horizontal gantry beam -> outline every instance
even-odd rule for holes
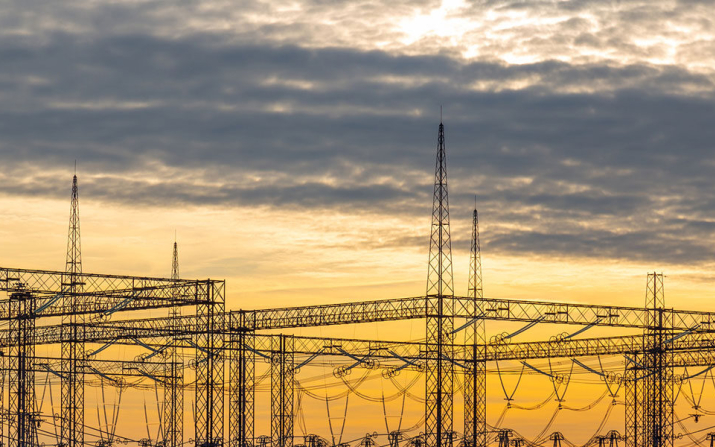
[[[68,274],[63,272],[4,268],[0,268],[0,291],[8,292],[8,298],[0,300],[0,321],[18,317],[11,314],[10,300],[14,294],[30,293],[36,301],[34,318],[38,318],[82,314],[93,314],[109,319],[114,313],[127,311],[207,304],[223,299],[224,281],[208,280],[181,280],[128,276],[93,274]]]
[[[63,272],[36,270],[0,268],[0,291],[14,292],[27,291],[37,297],[37,318],[73,314],[95,314],[110,315],[119,311],[214,303],[216,295],[223,296],[224,281],[211,280],[176,280],[157,278],[95,274],[83,274],[71,275]],[[428,305],[428,297],[414,297],[311,306],[232,311],[228,320],[229,330],[245,330],[254,331],[427,318],[433,316]],[[453,297],[442,298],[453,302],[444,308],[454,309],[451,316],[459,318],[481,318],[489,320],[604,326],[647,329],[650,310],[636,307],[591,305],[586,304],[489,298]],[[676,330],[715,330],[715,312],[663,309],[663,326]],[[0,319],[9,319],[7,300],[0,300]],[[62,298],[68,294],[76,298],[76,303],[69,307]],[[218,288],[222,291],[218,294],[211,293]]]
[[[645,352],[644,335],[590,338],[579,339],[575,338],[516,343],[492,343],[484,345],[451,345],[455,362],[461,363],[473,357],[485,361],[583,357],[618,355],[637,355]],[[350,357],[357,361],[368,363],[373,359],[390,359],[419,368],[427,347],[424,342],[382,341],[354,339],[293,336],[293,350],[295,354]],[[197,347],[192,340],[193,330],[173,332],[165,328],[159,331],[131,328],[133,319],[119,323],[106,323],[96,326],[86,326],[84,343],[96,343],[151,346],[157,349],[149,353],[154,356],[170,345],[191,349]],[[673,365],[680,366],[715,364],[715,333],[685,332],[674,336],[664,344],[673,355]],[[59,344],[64,340],[60,325],[38,327],[28,337],[28,342],[36,344]],[[268,357],[276,344],[271,340],[279,335],[249,334],[253,341],[251,349]],[[226,333],[222,344],[216,348],[222,351],[235,350],[241,347],[235,337],[236,333]],[[8,331],[0,331],[0,344],[8,347]],[[88,356],[93,356],[92,350],[88,350]]]
[[[468,297],[443,297],[453,303],[445,308],[454,309],[452,316],[456,318],[478,318],[489,320],[603,326],[648,329],[648,316],[653,310],[635,307],[594,305],[571,303],[488,298],[476,299]],[[336,325],[413,319],[430,317],[427,296],[406,298],[323,305],[238,311],[231,312],[231,328],[257,331],[264,330]],[[683,310],[663,309],[664,327],[678,331],[691,330],[715,330],[715,313]]]

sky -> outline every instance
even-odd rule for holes
[[[172,243],[178,239],[182,278],[226,278],[228,308],[293,305],[421,295],[425,291],[439,106],[445,123],[456,293],[466,293],[472,208],[479,208],[485,296],[642,305],[647,271],[666,273],[666,303],[677,308],[708,309],[713,297],[715,246],[715,2],[694,0],[434,1],[221,1],[73,1],[5,0],[0,9],[0,266],[63,270],[72,173],[76,160],[80,187],[83,263],[85,272],[169,276]]]

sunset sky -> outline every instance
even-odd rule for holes
[[[174,235],[178,237],[182,277],[227,279],[227,308],[247,308],[414,296],[425,292],[439,107],[444,107],[456,293],[466,294],[471,218],[475,197],[480,217],[485,296],[642,305],[647,271],[666,273],[666,303],[677,308],[713,309],[715,276],[715,3],[695,0],[433,1],[409,0],[179,1],[5,0],[0,5],[0,266],[63,270],[74,162],[79,180],[84,272],[169,276]]]

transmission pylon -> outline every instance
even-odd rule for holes
[[[78,307],[78,295],[83,291],[83,285],[80,279],[82,271],[79,210],[78,187],[77,176],[75,172],[72,183],[71,204],[65,274],[63,282],[63,305],[66,311],[62,319],[62,330],[64,334],[62,344],[61,377],[61,387],[62,391],[61,402],[61,444],[65,447],[79,447],[84,445],[84,382],[82,362],[84,358],[84,319],[83,314]]]
[[[183,408],[184,400],[182,382],[183,384],[183,362],[180,351],[178,335],[181,330],[179,319],[181,315],[181,308],[176,300],[170,309],[169,314],[172,333],[167,355],[170,363],[169,368],[169,376],[164,386],[163,419],[163,438],[166,447],[177,447],[183,445]],[[179,280],[178,244],[175,238],[173,248],[171,280]]]
[[[438,130],[438,144],[435,173],[431,235],[427,286],[426,351],[426,363],[425,439],[427,447],[451,446],[453,423],[453,363],[452,365],[453,317],[452,300],[446,299],[454,296],[449,213],[446,158],[444,126],[441,121]]]
[[[468,368],[464,377],[464,444],[468,447],[485,447],[487,442],[486,435],[486,340],[483,297],[481,257],[479,231],[478,212],[475,205],[473,213],[473,223],[470,256],[468,296],[474,299],[469,310],[472,317],[465,329],[465,345],[470,346],[466,352]]]
[[[674,377],[673,370],[672,352],[669,348],[668,338],[672,332],[672,314],[665,310],[664,283],[662,274],[650,273],[647,277],[645,308],[646,327],[644,331],[642,354],[631,361],[627,370],[626,383],[626,447],[672,447],[674,439],[673,434]]]
[[[668,447],[673,445],[673,375],[670,358],[671,354],[668,349],[669,328],[673,325],[665,311],[665,303],[663,274],[654,273],[647,275],[646,309],[648,321],[645,333],[644,366],[647,372],[643,379],[645,411],[643,439],[647,444],[656,447]]]
[[[35,326],[36,299],[29,291],[22,290],[12,294],[8,302],[11,319],[9,325],[10,333],[9,365],[11,373],[9,378],[8,405],[9,426],[8,441],[9,447],[25,447],[39,445],[37,437],[37,429],[39,421],[36,405],[34,360],[35,354],[35,345],[32,337]]]

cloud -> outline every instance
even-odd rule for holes
[[[165,34],[177,12],[158,1],[135,6],[94,4],[81,11],[73,4],[51,6],[67,26],[37,21],[40,13],[25,11],[26,25],[42,32],[5,31],[0,40],[0,147],[4,162],[0,170],[0,194],[65,198],[69,168],[75,158],[79,160],[83,197],[107,202],[152,206],[283,207],[296,210],[333,209],[375,216],[397,214],[407,219],[429,215],[438,105],[444,104],[453,213],[457,225],[466,225],[475,193],[486,223],[485,242],[495,251],[533,253],[543,249],[568,256],[601,256],[632,259],[659,256],[643,247],[655,234],[666,234],[678,262],[704,262],[710,249],[695,249],[712,243],[715,206],[711,179],[715,87],[712,74],[686,63],[653,64],[620,36],[593,27],[608,8],[585,3],[569,5],[597,18],[572,17],[557,24],[589,48],[616,48],[633,56],[618,64],[605,58],[574,57],[572,61],[545,58],[527,64],[509,64],[497,58],[465,58],[454,52],[376,50],[368,45],[320,46],[310,39],[291,44],[254,33],[250,42],[231,32],[180,30],[173,37]],[[628,3],[618,14],[646,24],[663,20]],[[511,15],[532,7],[525,3],[488,3],[489,8]],[[563,46],[545,34],[525,48]],[[563,5],[550,4],[531,26],[556,14]],[[300,14],[318,14],[319,4],[298,3]],[[255,14],[269,14],[274,6],[255,3],[248,8]],[[106,14],[118,8],[122,19],[110,20]],[[699,22],[696,26],[705,34],[709,25]],[[97,24],[107,23],[107,32],[100,33]],[[428,11],[436,5],[413,6]],[[699,37],[686,44],[697,48]],[[405,3],[403,14],[415,12]]]

